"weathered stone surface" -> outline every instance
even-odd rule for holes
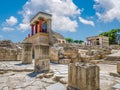
[[[117,63],[117,73],[119,73],[120,75],[120,63]]]
[[[46,78],[50,78],[53,77],[54,73],[48,73],[44,74],[45,79]]]
[[[66,88],[63,84],[59,83],[57,83],[52,85],[51,85],[47,87],[46,86],[46,90],[66,90]]]
[[[60,49],[52,47],[50,49],[50,60],[54,62],[57,62],[58,63],[59,58],[58,54],[58,50]]]
[[[37,45],[35,45],[35,62],[34,71],[37,72],[45,71],[49,71],[50,67],[50,63],[49,54],[49,46]]]
[[[0,74],[0,90],[10,90],[10,88],[11,88],[15,88],[11,90],[46,90],[45,88],[55,83],[58,83],[55,81],[53,79],[54,76],[50,78],[41,78],[37,77],[39,78],[35,78],[41,74],[37,74],[37,76],[31,76],[33,75],[31,71],[27,72],[26,71],[18,72],[13,72],[12,71],[2,74]],[[110,72],[115,73],[116,73],[116,64],[112,65],[106,64],[97,64],[100,68],[100,90],[114,90],[113,86],[117,84],[120,84],[120,78],[118,77],[110,76],[109,74]],[[56,64],[51,63],[51,67],[50,68],[54,74],[54,75],[59,76],[57,75],[61,75],[64,77],[62,78],[57,82],[60,82],[64,85],[67,86],[67,84],[63,84],[64,83],[67,81],[68,75],[68,65]],[[0,62],[0,68],[3,68],[3,64],[5,68],[6,65],[6,70],[8,67],[8,69],[13,67],[15,70],[17,66],[18,69],[25,69],[29,67],[30,69],[30,64],[21,64],[23,65],[19,64],[22,62],[18,61],[2,61],[4,62]],[[31,68],[33,68],[33,66],[31,63]],[[40,73],[44,76],[43,74],[45,73]],[[9,89],[8,87],[9,84]],[[75,89],[70,89],[73,90]],[[9,81],[8,79],[9,77]],[[13,86],[14,84],[14,87]],[[16,88],[17,87],[19,88]]]
[[[22,63],[27,64],[31,64],[32,62],[32,43],[23,43],[23,47],[22,56]]]
[[[36,58],[34,69],[35,73],[36,72],[49,71],[50,67],[50,60],[49,59],[37,60]]]
[[[13,49],[5,48],[1,48],[0,46],[0,60],[17,60],[17,50]]]
[[[11,61],[12,59],[12,61],[15,60],[22,60],[17,58],[17,57],[20,51],[21,51],[21,47],[18,45],[9,40],[3,40],[1,41],[0,42],[0,60],[4,61],[3,60]]]
[[[66,44],[62,46],[60,46],[54,47],[56,46],[52,47],[51,46],[50,53],[50,59],[51,61],[56,63],[67,64],[71,62],[74,63],[72,62],[76,62],[81,61],[80,54],[78,52],[77,48],[72,46],[70,46]]]
[[[74,90],[99,90],[99,67],[93,64],[87,63],[71,63],[69,64],[68,73],[68,86],[69,88],[67,89],[71,90],[72,89],[68,89],[71,87],[76,89]]]
[[[116,84],[112,87],[115,88],[116,90],[120,90],[120,84]]]
[[[105,60],[112,61],[120,61],[120,51],[116,52],[118,53],[114,53],[106,56]]]
[[[60,59],[59,62],[61,64],[69,64],[71,61],[71,59]]]

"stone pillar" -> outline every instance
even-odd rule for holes
[[[34,70],[36,72],[49,71],[50,65],[49,52],[49,46],[35,45],[35,64],[34,67],[35,65]]]
[[[39,20],[39,27],[41,33],[42,31],[42,23],[43,21],[41,17]]]
[[[31,25],[31,37],[34,33],[34,25]]]
[[[119,73],[120,75],[120,62],[118,63],[117,64],[117,73]]]
[[[32,62],[32,43],[23,43],[22,58],[22,63],[27,64],[31,64]]]
[[[68,90],[99,90],[99,67],[93,64],[87,63],[82,63],[76,62],[78,63],[70,63],[68,69]]]

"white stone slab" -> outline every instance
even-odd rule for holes
[[[63,84],[59,83],[57,83],[52,85],[51,85],[47,87],[46,86],[46,90],[66,90],[66,88]]]
[[[115,84],[113,87],[113,88],[118,89],[120,90],[120,84]]]

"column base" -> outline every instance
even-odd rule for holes
[[[75,88],[74,87],[69,86],[68,85],[67,90],[80,90]]]
[[[49,71],[50,67],[50,60],[49,59],[45,59],[39,60],[41,59],[37,60],[36,58],[35,62],[35,66],[34,71],[37,72],[42,72]]]

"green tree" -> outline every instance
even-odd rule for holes
[[[79,43],[79,40],[74,40],[74,43]]]
[[[116,44],[117,43],[116,40],[116,35],[119,31],[120,33],[120,29],[113,29],[107,32],[105,32],[98,34],[101,36],[105,36],[109,37],[109,43],[112,44]]]
[[[73,41],[73,39],[69,38],[65,38],[68,43],[72,43]]]
[[[79,44],[83,43],[85,41],[79,40]]]

